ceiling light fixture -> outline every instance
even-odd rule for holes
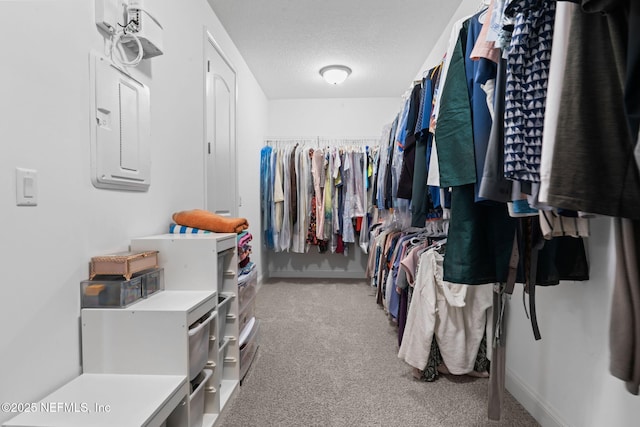
[[[348,76],[350,75],[352,70],[349,67],[341,65],[332,65],[321,68],[319,72],[322,77],[330,84],[336,85],[341,83],[345,81]]]

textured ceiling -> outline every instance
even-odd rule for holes
[[[407,90],[435,43],[442,33],[461,0],[250,0],[207,0],[224,26],[269,99],[312,98],[398,97]],[[323,81],[318,69],[331,64],[345,65],[354,70],[348,80],[340,85],[332,86]]]

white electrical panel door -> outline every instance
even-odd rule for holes
[[[146,191],[150,184],[150,97],[149,88],[122,71],[109,60],[96,54],[91,54],[92,105],[91,143],[92,153],[92,181],[94,186],[99,188]]]

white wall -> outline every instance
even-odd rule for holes
[[[88,261],[93,256],[126,249],[132,237],[167,232],[171,212],[204,206],[203,139],[203,115],[204,95],[203,72],[204,27],[208,28],[238,71],[238,139],[240,157],[248,170],[240,173],[240,195],[244,203],[240,210],[257,230],[259,222],[256,172],[259,148],[266,133],[267,99],[205,0],[182,2],[159,0],[153,2],[164,26],[165,55],[156,58],[135,73],[151,87],[152,111],[152,154],[151,187],[147,193],[132,193],[95,189],[90,182],[89,118],[89,50],[103,50],[103,40],[95,27],[93,2],[85,0],[0,1],[0,40],[3,58],[0,62],[0,134],[2,149],[0,168],[3,183],[0,187],[0,219],[4,226],[0,264],[4,282],[0,289],[0,402],[27,402],[37,400],[80,373],[79,282],[88,277]],[[39,203],[37,207],[16,207],[15,202],[15,166],[37,169],[39,178]],[[260,260],[260,235],[255,233],[254,258]],[[0,423],[12,415],[0,413]],[[243,157],[247,147],[254,156]]]
[[[545,426],[566,426],[585,427],[610,426],[636,426],[640,417],[640,404],[638,397],[627,393],[623,382],[609,374],[609,322],[614,273],[614,244],[612,223],[610,219],[600,218],[591,222],[592,235],[588,240],[590,267],[590,280],[586,282],[563,282],[555,287],[536,287],[536,304],[542,340],[537,342],[533,338],[530,323],[523,310],[521,288],[514,295],[509,305],[507,340],[507,385],[512,394]]]
[[[554,287],[536,287],[536,305],[542,340],[535,342],[531,329],[531,325],[524,312],[522,301],[522,287],[518,285],[508,306],[507,325],[507,388],[543,426],[597,427],[601,426],[636,427],[640,418],[640,400],[626,391],[624,383],[609,374],[609,321],[614,272],[614,245],[611,219],[600,218],[591,221],[592,236],[587,240],[590,264],[590,280],[586,282],[563,282]],[[477,0],[463,0],[441,37],[417,74],[420,78],[423,72],[438,64],[446,51],[451,29],[454,22],[477,11],[479,4]]]
[[[331,98],[329,99],[303,99],[273,100],[269,101],[268,137],[324,137],[347,138],[370,137],[379,138],[383,125],[392,121],[402,106],[400,98]]]
[[[450,21],[435,44],[416,76],[416,79],[421,79],[424,71],[427,71],[437,65],[441,62],[447,50],[453,26],[456,21],[470,16],[479,11],[481,3],[477,0],[462,0],[458,8],[454,13]]]
[[[392,122],[402,105],[400,98],[361,98],[335,99],[298,99],[269,101],[268,136],[281,138],[296,137],[360,138],[367,137],[379,139],[384,124]],[[328,253],[319,255],[315,248],[311,248],[309,253],[303,254],[268,252],[269,265],[268,269],[270,277],[324,277],[357,278],[365,277],[366,255],[362,254],[361,250],[353,246],[348,256]]]

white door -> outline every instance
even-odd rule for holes
[[[236,150],[236,73],[233,67],[220,51],[212,37],[207,32],[205,44],[205,84],[206,90],[205,121],[206,125],[205,138],[205,191],[206,209],[222,215],[238,217],[238,210]]]

